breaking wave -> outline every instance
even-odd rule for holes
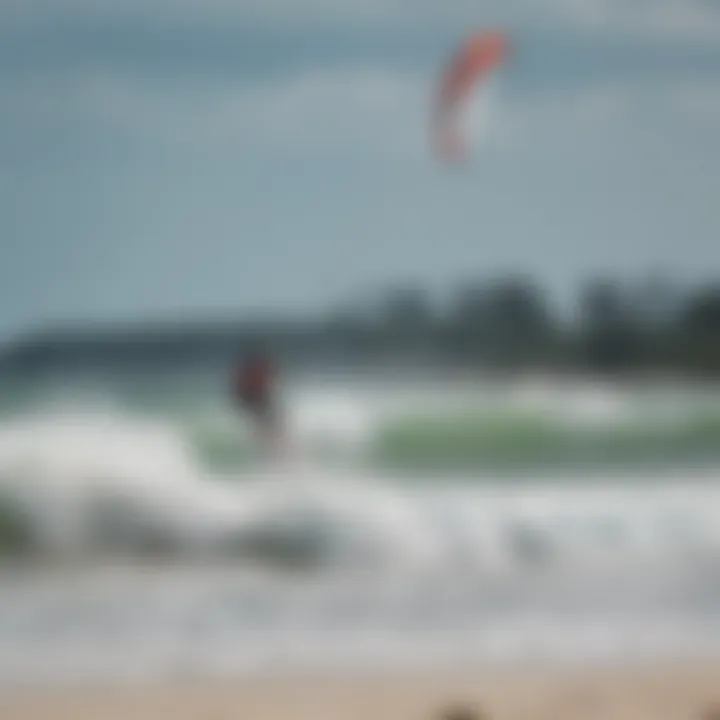
[[[297,455],[273,464],[256,455],[243,421],[210,395],[161,398],[84,390],[50,395],[0,416],[0,550],[8,562],[0,598],[0,685],[11,681],[168,676],[314,666],[334,669],[479,660],[576,659],[714,653],[720,645],[720,489],[718,465],[676,454],[672,463],[655,452],[672,437],[712,438],[714,402],[709,394],[657,397],[527,386],[504,392],[473,387],[298,387],[288,394],[288,413]],[[543,450],[543,442],[564,453],[590,438],[603,438],[607,460],[616,442],[643,443],[644,463],[604,463],[585,455],[564,466]],[[443,448],[463,449],[462,443],[485,449],[453,468],[441,458]],[[404,433],[403,456],[386,463],[377,448]],[[497,462],[497,448],[523,448],[525,462],[511,466]],[[416,471],[407,456],[420,452]]]
[[[479,567],[495,564],[572,562],[582,569],[592,557],[625,564],[635,556],[668,562],[668,553],[716,553],[715,516],[711,502],[720,491],[715,466],[667,463],[671,442],[701,458],[703,447],[717,450],[720,430],[709,411],[654,398],[642,404],[605,392],[550,393],[545,386],[526,386],[501,395],[459,388],[377,389],[302,388],[290,395],[288,411],[298,456],[282,464],[270,465],[255,453],[243,420],[222,407],[198,404],[188,412],[137,412],[105,399],[71,396],[0,420],[0,541],[6,552],[95,556],[112,553],[221,557],[266,563],[409,566],[469,562]],[[586,455],[594,446],[615,459],[627,457],[627,448],[643,448],[649,466],[609,467]],[[508,461],[522,457],[513,474],[494,472],[493,463],[503,452]],[[383,469],[381,448],[395,459],[413,459],[423,473],[390,463]],[[549,463],[550,451],[586,463],[581,469]],[[461,471],[441,459],[474,452]]]

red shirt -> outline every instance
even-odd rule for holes
[[[245,399],[249,398],[256,399],[264,398],[269,394],[273,378],[272,368],[268,362],[259,360],[252,360],[239,366],[235,379],[235,394],[239,397]]]

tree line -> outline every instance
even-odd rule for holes
[[[0,358],[0,368],[25,371],[114,364],[166,365],[185,360],[229,360],[250,347],[262,346],[291,362],[446,364],[503,370],[525,370],[606,373],[665,373],[720,377],[720,282],[678,289],[672,282],[657,280],[629,283],[599,277],[581,286],[569,312],[561,312],[538,284],[525,277],[515,276],[467,283],[455,289],[441,306],[424,287],[392,287],[375,302],[308,319],[264,318],[189,323],[171,322],[121,328],[56,327],[17,339]]]
[[[408,287],[391,290],[375,314],[359,311],[334,317],[329,326],[358,352],[433,355],[459,362],[499,369],[575,370],[606,373],[647,372],[720,375],[720,283],[711,283],[679,290],[668,281],[648,280],[632,284],[604,278],[593,279],[581,287],[570,312],[559,312],[539,285],[524,277],[510,277],[484,282],[469,283],[458,288],[444,308],[436,307],[422,288]]]

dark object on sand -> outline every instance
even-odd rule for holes
[[[448,708],[440,713],[438,720],[485,720],[485,714],[466,706],[453,706],[455,707]]]

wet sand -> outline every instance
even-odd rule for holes
[[[465,714],[450,715],[450,709],[475,711],[475,717],[502,720],[558,720],[609,719],[645,720],[720,719],[720,664],[574,671],[524,670],[500,670],[434,674],[427,672],[380,678],[292,678],[214,682],[196,681],[146,686],[0,692],[0,719],[5,720],[355,720],[414,720],[450,717],[465,718]]]

